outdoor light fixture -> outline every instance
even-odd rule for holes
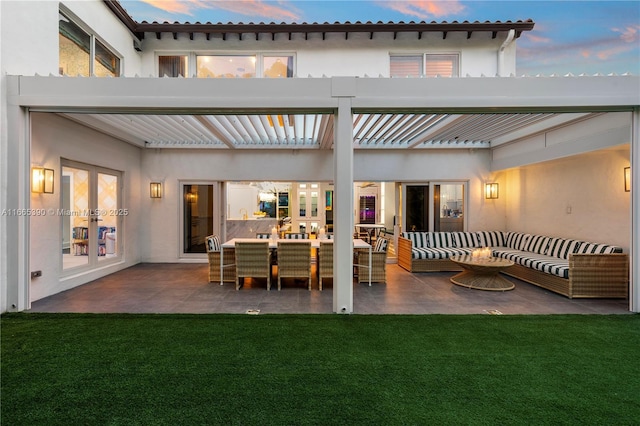
[[[52,194],[54,191],[54,170],[40,167],[32,167],[32,174],[31,191],[35,193],[43,193]]]
[[[151,182],[150,185],[150,198],[162,198],[162,183],[160,182]]]
[[[190,192],[186,194],[187,200],[187,202],[193,204],[197,202],[197,194],[195,193]]]
[[[486,183],[485,186],[485,198],[488,199],[498,199],[499,187],[498,183]]]
[[[624,184],[625,192],[630,192],[631,188],[631,176],[630,167],[625,167],[624,170]]]

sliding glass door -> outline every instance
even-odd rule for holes
[[[183,213],[182,228],[182,255],[206,253],[206,237],[214,233],[214,185],[210,184],[183,183],[182,188],[183,203],[182,206]]]
[[[61,248],[63,273],[80,270],[90,269],[121,258],[122,244],[117,241],[118,230],[122,229],[122,220],[128,212],[120,207],[121,179],[121,172],[81,163],[63,160],[62,165],[62,179],[60,205],[61,227]]]
[[[409,231],[435,231],[448,232],[465,230],[465,216],[466,182],[431,182],[422,184],[404,184],[404,230]]]

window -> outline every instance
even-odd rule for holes
[[[197,70],[197,77],[202,78],[210,77],[217,78],[252,78],[256,76],[256,56],[229,56],[225,55],[207,56],[202,56],[197,56],[196,62]]]
[[[121,61],[119,57],[109,50],[104,43],[72,21],[64,13],[59,13],[59,71],[60,75],[81,76],[89,76],[94,75],[100,77],[105,77],[107,76],[116,77],[120,76]]]
[[[459,54],[422,54],[420,55],[392,55],[390,58],[390,77],[422,77],[420,76],[434,77],[438,76],[443,77],[459,77]]]
[[[437,76],[444,77],[458,77],[459,75],[458,68],[459,70],[459,58],[457,54],[427,54],[425,57],[425,75],[428,77],[433,77]]]
[[[188,60],[188,56],[185,55],[181,56],[159,56],[158,61],[159,69],[158,73],[159,77],[177,77],[181,76],[183,77],[187,77],[188,68],[187,67]]]
[[[423,73],[422,67],[423,57],[421,54],[416,56],[391,56],[390,61],[390,73],[391,77],[420,77]]]
[[[263,76],[270,78],[289,78],[293,77],[293,56],[263,56]]]
[[[253,78],[257,77],[274,78],[292,78],[294,75],[294,55],[256,54],[254,55],[196,55],[196,77],[201,78]],[[162,73],[163,65],[159,62],[159,69]],[[166,57],[159,57],[160,62]],[[184,61],[187,62],[187,57],[184,55]],[[185,66],[185,76],[186,74],[186,64]]]

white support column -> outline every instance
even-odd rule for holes
[[[2,184],[6,189],[4,208],[11,212],[27,211],[30,207],[30,165],[30,151],[29,118],[27,110],[9,101],[7,109],[7,122],[13,124],[7,127],[7,146],[7,172],[2,176],[8,180]],[[16,213],[9,213],[2,219],[7,221],[3,242],[6,255],[6,270],[2,276],[2,291],[6,297],[6,311],[22,311],[30,308],[29,288],[30,284],[29,265],[29,216]],[[7,97],[10,98],[19,92],[19,81],[17,77],[7,77]]]
[[[640,107],[636,107],[633,112],[630,150],[631,174],[631,200],[630,204],[631,208],[631,234],[630,267],[630,293],[629,297],[630,311],[640,313],[640,238],[637,236],[640,235],[640,130]]]
[[[334,222],[334,269],[333,311],[337,313],[351,313],[353,309],[353,269],[352,238],[354,226],[353,209],[353,118],[351,108],[351,97],[340,97],[334,127]]]

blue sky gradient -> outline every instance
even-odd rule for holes
[[[241,0],[228,1],[206,0],[121,0],[121,4],[136,21],[237,23],[264,22],[360,22],[459,21],[512,21],[532,19],[536,25],[532,31],[524,33],[517,41],[518,56],[517,75],[616,74],[629,73],[640,76],[640,0],[614,1],[530,1],[526,0],[484,1],[430,1],[426,0],[404,1],[353,0],[349,1],[326,0],[322,1],[306,0],[289,1]]]

